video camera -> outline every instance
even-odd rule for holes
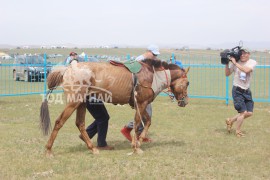
[[[229,63],[230,60],[229,59],[230,57],[234,57],[237,62],[239,61],[242,53],[241,50],[243,49],[241,49],[243,45],[243,41],[240,41],[239,44],[239,46],[237,46],[231,49],[227,49],[220,53],[221,59],[221,63],[225,65]]]
[[[233,48],[229,50],[230,49],[227,49],[220,53],[221,59],[221,63],[225,65],[229,63],[230,60],[229,59],[230,57],[234,57],[237,62],[240,60],[240,57],[242,53],[241,51],[241,47],[239,46],[237,46]]]

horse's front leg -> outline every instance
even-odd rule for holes
[[[142,153],[144,152],[140,149],[141,141],[138,140],[139,134],[140,136],[139,131],[139,127],[141,123],[142,119],[145,115],[145,110],[147,103],[142,103],[144,104],[138,104],[138,108],[136,108],[136,112],[134,120],[135,121],[134,124],[134,129],[135,133],[132,140],[132,146],[135,153]]]
[[[53,157],[52,150],[51,150],[55,139],[59,131],[66,121],[71,115],[78,106],[79,106],[80,102],[75,102],[77,103],[71,103],[67,104],[65,108],[61,114],[57,119],[54,126],[53,130],[49,139],[46,146],[46,156],[49,157]]]
[[[77,108],[76,121],[76,125],[81,133],[82,136],[88,148],[89,149],[91,150],[93,154],[99,154],[99,153],[98,149],[94,147],[85,129],[85,119],[86,109],[86,105],[87,104],[83,103]]]
[[[144,128],[139,137],[140,142],[144,141],[142,140],[145,139],[148,132],[149,128],[151,124],[151,119],[152,109],[151,104],[148,104],[146,108],[146,111],[144,113],[144,119],[143,117],[144,121]]]

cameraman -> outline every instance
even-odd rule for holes
[[[241,131],[241,127],[244,120],[245,119],[252,116],[253,112],[254,103],[252,98],[252,94],[249,88],[253,72],[255,67],[257,63],[255,60],[250,59],[250,52],[246,49],[241,49],[240,52],[241,53],[240,60],[239,59],[238,63],[234,57],[230,57],[229,59],[232,63],[230,66],[226,63],[225,70],[225,75],[228,76],[232,74],[233,71],[234,73],[233,86],[232,91],[232,95],[235,109],[240,113],[233,117],[229,118],[226,119],[226,123],[228,132],[230,133],[233,123],[236,122],[236,133],[237,137],[243,137],[244,135]]]

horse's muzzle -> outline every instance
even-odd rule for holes
[[[186,97],[184,97],[179,100],[178,101],[178,106],[183,107],[185,107],[188,103],[188,101],[189,99],[187,95]]]

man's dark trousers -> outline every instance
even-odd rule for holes
[[[98,133],[97,142],[98,146],[101,147],[107,146],[106,138],[107,134],[108,127],[109,115],[103,102],[99,100],[92,98],[89,99],[91,100],[87,99],[86,103],[86,107],[89,112],[94,118],[95,119],[93,123],[87,127],[86,132],[87,130],[88,135],[90,138],[91,140],[95,135],[97,133]]]

